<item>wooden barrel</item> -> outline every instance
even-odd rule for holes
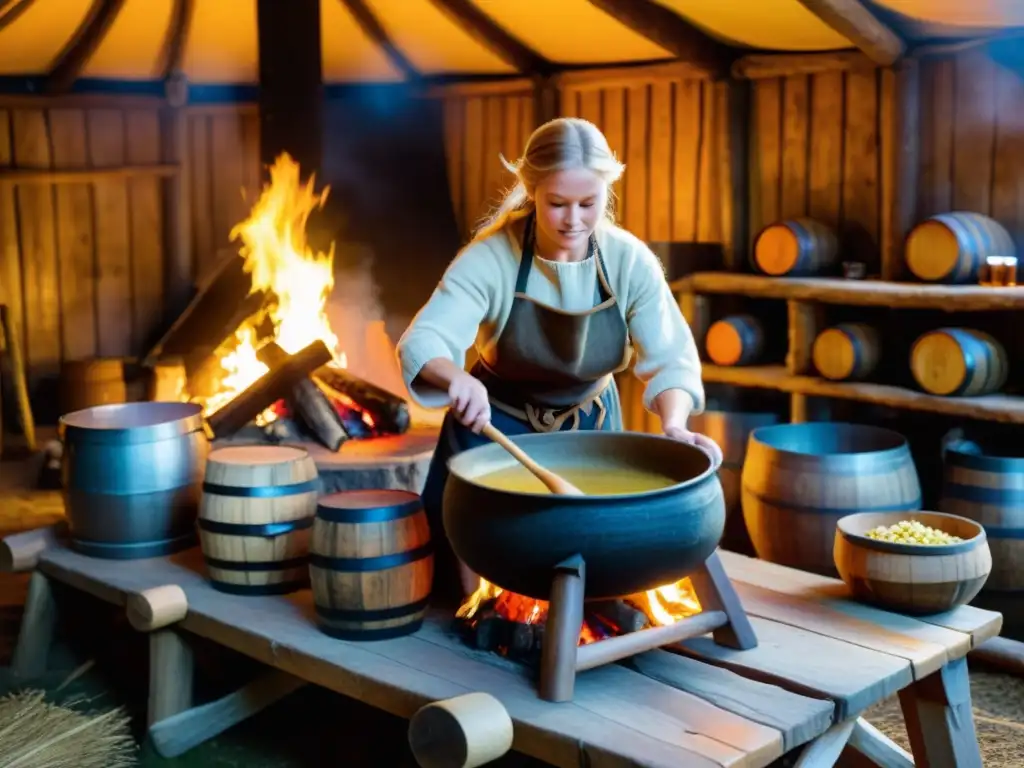
[[[946,445],[943,454],[943,485],[938,506],[940,511],[968,518],[985,527],[994,567],[984,588],[987,592],[1024,592],[1024,451],[1007,446],[1010,450],[991,451],[973,441],[959,440]]]
[[[754,265],[762,273],[773,276],[809,276],[827,272],[837,261],[839,249],[837,236],[830,227],[813,219],[801,218],[773,223],[764,228],[756,238],[754,246]]]
[[[756,412],[707,411],[689,418],[689,429],[708,436],[720,446],[723,452],[723,462],[718,471],[718,476],[722,486],[726,505],[726,525],[720,546],[724,549],[752,556],[754,551],[743,517],[740,498],[741,476],[749,434],[754,429],[779,423],[779,417],[776,413]]]
[[[65,361],[61,365],[59,389],[60,406],[64,414],[97,406],[127,402],[127,396],[124,365],[123,360],[118,358],[97,358],[91,359]]]
[[[980,592],[992,570],[992,557],[984,530],[973,521],[937,512],[914,512],[910,513],[852,515],[839,521],[835,537],[834,558],[838,571],[857,599],[899,613],[924,616],[946,612],[969,602]],[[964,540],[949,544],[909,544],[873,539],[866,535],[872,528],[892,526],[905,520],[917,522]]]
[[[1006,383],[1009,365],[1006,349],[989,334],[975,330],[960,328],[943,328],[923,334],[913,343],[910,354],[910,365],[913,376],[919,386],[928,393],[944,396],[972,396],[996,393]]]
[[[381,490],[340,491],[323,497],[317,507],[310,548],[310,580],[319,626],[325,634],[344,640],[369,641],[393,638],[413,633],[419,629],[428,606],[433,584],[434,562],[429,525],[419,496],[406,490]]]
[[[746,526],[759,559],[831,576],[837,575],[833,558],[834,536],[838,519],[857,512],[914,511],[921,509],[921,490],[918,475],[906,439],[897,432],[872,426],[833,422],[817,422],[760,427],[750,434],[741,480],[742,507]]]
[[[880,358],[880,336],[873,327],[862,323],[843,323],[822,331],[816,338],[812,348],[812,357],[815,367],[822,376],[831,380],[861,380],[870,375],[876,367]]]
[[[140,402],[99,406],[62,415],[59,426],[63,443],[62,483],[64,507],[70,523],[72,544],[76,550],[93,557],[108,559],[130,559],[156,557],[194,546],[196,535],[195,525],[205,461],[209,450],[200,406],[192,403],[161,403]]]
[[[200,541],[209,579],[216,589],[232,594],[249,595],[287,594],[302,588],[308,583],[309,540],[319,489],[318,471],[306,450],[294,447],[271,445],[238,445],[215,449],[209,453],[198,521]]]
[[[708,355],[714,363],[725,366],[744,365],[756,362],[762,352],[764,341],[764,332],[760,321],[751,315],[744,314],[726,317],[712,324],[705,337],[705,347]]]
[[[951,212],[932,216],[916,225],[907,236],[905,244],[905,262],[910,272],[922,281],[960,284],[977,282],[987,256],[1016,256],[1016,248],[1011,235],[1000,223],[985,215],[969,212]]]

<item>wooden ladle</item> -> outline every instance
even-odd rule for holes
[[[517,446],[504,434],[489,423],[482,429],[482,434],[501,446],[547,487],[555,495],[580,496],[585,495],[581,490],[557,474],[543,467],[532,459]]]

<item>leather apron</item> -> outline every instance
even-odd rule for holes
[[[534,262],[534,214],[530,213],[525,222],[523,246],[513,301],[507,321],[486,360],[481,357],[470,372],[487,386],[492,409],[492,424],[507,434],[585,429],[622,430],[621,408],[613,376],[627,368],[633,353],[624,314],[609,284],[603,259],[595,237],[591,236],[587,258],[596,259],[595,306],[579,312],[569,312],[540,303],[525,293]],[[459,589],[456,562],[443,530],[442,503],[448,460],[459,452],[491,441],[463,426],[449,413],[445,417],[422,495],[436,549],[435,595]]]

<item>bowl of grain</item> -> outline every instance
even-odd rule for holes
[[[984,528],[972,520],[955,515],[928,511],[912,512],[863,512],[842,517],[837,524],[833,552],[836,568],[856,599],[893,611],[913,615],[929,615],[947,611],[971,601],[983,587],[991,571],[992,559]]]

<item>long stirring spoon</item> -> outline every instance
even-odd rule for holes
[[[581,496],[585,495],[582,491],[559,475],[541,466],[527,455],[504,434],[489,423],[482,429],[482,434],[501,446],[529,471],[541,481],[553,494],[573,496]]]

